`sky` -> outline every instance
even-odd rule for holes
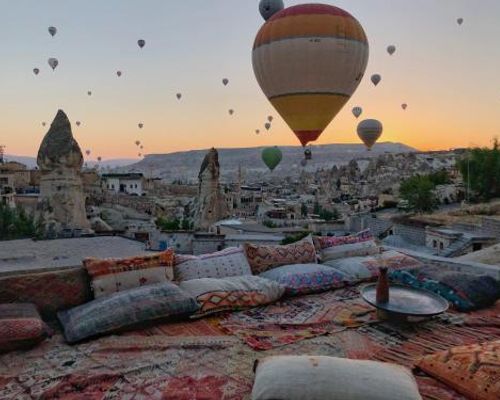
[[[143,154],[154,154],[213,147],[244,147],[300,144],[295,136],[273,109],[256,82],[252,69],[251,50],[255,36],[264,21],[258,11],[259,0],[0,0],[0,111],[0,144],[5,145],[7,154],[35,155],[42,139],[58,109],[62,108],[71,120],[75,137],[83,149],[91,149],[92,157],[115,158],[138,158],[137,139],[144,144]],[[385,125],[382,141],[402,142],[424,151],[473,146],[488,146],[500,132],[500,121],[497,117],[500,106],[500,23],[500,0],[324,0],[329,4],[344,8],[357,18],[365,29],[370,45],[370,59],[363,81],[349,102],[325,131],[317,143],[357,143],[356,126],[358,121],[350,114],[353,106],[363,106],[363,118],[377,118]],[[48,57],[57,57],[60,64],[54,73],[47,64]],[[270,133],[265,133],[264,124],[268,115],[275,116]],[[382,74],[382,82],[375,88],[369,77],[375,73]],[[385,48],[392,43],[397,47],[396,55],[389,56]],[[57,36],[51,37],[47,30],[50,25],[58,28]],[[142,50],[137,45],[137,39],[147,40]],[[302,2],[285,0],[287,7]],[[222,84],[223,77],[231,81],[226,88]],[[460,17],[465,18],[462,27],[455,21]],[[41,69],[38,77],[32,73],[33,68]],[[184,95],[180,102],[176,98],[177,91]],[[401,103],[409,104],[406,112],[401,109]],[[121,78],[116,77],[116,70],[124,72]],[[229,108],[235,110],[233,117],[228,114]]]

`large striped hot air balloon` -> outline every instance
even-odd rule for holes
[[[303,146],[318,139],[320,135],[347,102],[358,86],[364,74],[368,59],[369,47],[363,28],[357,20],[344,10],[329,5],[315,4],[308,4],[289,7],[273,15],[262,27],[256,37],[253,50],[253,65],[256,78],[266,96],[296,135]]]

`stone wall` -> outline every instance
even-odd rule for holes
[[[350,217],[346,221],[346,227],[348,231],[354,232],[358,232],[366,229],[370,229],[373,235],[377,237],[382,234],[388,231],[393,225],[393,221],[378,218],[374,218],[370,215],[355,215]]]
[[[393,233],[400,236],[408,242],[417,245],[422,246],[426,246],[426,231],[424,227],[413,226],[400,224],[395,224]]]

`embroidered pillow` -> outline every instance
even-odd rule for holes
[[[174,252],[171,248],[163,252],[150,255],[121,259],[95,259],[91,258],[83,260],[83,264],[90,276],[92,281],[92,286],[95,298],[100,298],[121,291],[142,286],[165,282],[173,280],[173,269],[175,258]]]
[[[266,271],[283,265],[317,263],[317,258],[315,248],[311,236],[307,237],[293,244],[273,246],[271,245],[257,245],[248,243],[244,245],[245,252],[253,274],[259,274]]]
[[[266,279],[255,276],[242,276],[219,279],[206,278],[186,281],[180,283],[180,287],[196,299],[200,307],[198,312],[194,316],[199,317],[219,312],[233,310],[240,310],[267,304],[271,303],[279,299],[284,293],[284,288],[277,283]]]
[[[346,279],[343,273],[333,268],[319,264],[297,264],[278,267],[260,274],[260,277],[275,281],[284,287],[287,295],[294,296],[321,292],[346,286]]]
[[[57,313],[64,330],[64,335],[68,343],[74,343],[89,338],[127,328],[138,326],[142,324],[165,318],[184,316],[194,313],[198,308],[196,301],[188,294],[171,282],[140,287],[112,294],[109,296],[97,299],[83,305]]]
[[[0,304],[0,353],[21,349],[26,349],[34,346],[42,341],[49,336],[49,329],[40,317],[35,305],[26,303],[15,303],[11,304]]]
[[[487,343],[456,347],[422,358],[417,365],[421,369],[428,374],[444,383],[468,398],[478,400],[498,400],[500,395],[500,381],[499,377],[500,369],[500,363],[499,359],[500,349],[500,340]]]
[[[215,253],[198,256],[176,256],[176,260],[174,272],[176,281],[183,281],[204,278],[223,278],[235,276],[253,275],[243,249],[232,247]]]
[[[321,250],[320,255],[321,262],[325,263],[323,262],[351,257],[360,257],[372,255],[379,253],[380,249],[373,240],[349,244],[345,244],[331,247]]]
[[[318,252],[327,248],[349,244],[361,243],[362,242],[370,241],[374,239],[369,229],[357,233],[353,235],[343,236],[314,236],[313,239],[316,249]]]

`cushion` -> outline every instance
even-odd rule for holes
[[[91,300],[92,296],[89,277],[85,269],[81,267],[50,272],[25,274],[0,278],[0,303],[31,303],[35,305],[44,319],[49,320],[54,320],[58,311],[70,308],[87,302]]]
[[[278,267],[262,273],[258,276],[275,281],[285,287],[285,293],[292,296],[305,294],[316,293],[346,286],[345,279],[345,275],[336,269],[320,264],[297,264]]]
[[[174,252],[171,248],[163,252],[150,255],[121,259],[95,259],[93,258],[85,259],[83,263],[89,274],[92,280],[92,286],[94,293],[94,297],[98,298],[129,289],[151,284],[167,282],[173,279],[173,269],[175,258]]]
[[[416,288],[426,289],[436,293],[447,299],[458,311],[470,311],[488,307],[494,304],[500,297],[500,282],[489,276],[485,275],[477,275],[466,273],[453,271],[435,267],[426,266],[407,270],[394,271],[390,272],[389,277],[393,281]]]
[[[198,308],[196,301],[188,294],[171,282],[140,287],[120,292],[94,300],[86,304],[58,313],[58,318],[62,325],[67,342],[74,343],[87,338],[116,331],[120,329],[133,327],[144,323],[175,316],[184,316],[194,313]]]
[[[374,240],[370,230],[368,229],[357,233],[353,235],[343,236],[314,236],[313,239],[316,249],[319,253],[322,250],[333,247],[342,245],[359,243]]]
[[[367,241],[356,243],[339,245],[323,249],[320,253],[321,262],[325,262],[339,259],[351,257],[375,255],[375,254],[379,253],[379,248],[374,240]]]
[[[380,267],[384,266],[388,267],[390,271],[410,268],[423,265],[422,263],[416,259],[396,251],[388,251],[376,256],[360,257],[355,257],[337,260],[331,260],[326,262],[325,265],[328,265],[343,273],[352,284],[360,281],[368,281],[377,279],[378,277]]]
[[[499,377],[500,367],[500,362],[499,358],[500,350],[500,340],[487,343],[456,347],[425,357],[418,362],[418,367],[428,374],[448,385],[458,392],[463,394],[468,398],[478,400],[498,400],[500,397],[500,381]]]
[[[252,400],[275,400],[280,399],[295,400],[421,400],[417,385],[410,371],[397,365],[371,361],[352,360],[332,357],[316,356],[279,356],[266,358],[257,364],[255,381],[252,392]]]
[[[205,278],[181,282],[179,286],[198,301],[200,308],[194,317],[198,317],[223,311],[234,310],[240,310],[267,304],[271,303],[279,299],[284,293],[285,289],[276,282],[255,276],[246,276],[242,277],[234,277],[219,279]]]
[[[308,236],[303,239],[295,243],[287,245],[259,245],[247,243],[244,247],[247,258],[253,273],[257,275],[270,269],[285,265],[295,264],[316,263],[317,259],[315,248],[311,236]]]
[[[42,320],[35,305],[27,303],[17,303],[15,304],[0,304],[0,353],[4,352],[32,347],[42,341],[49,336],[49,329]]]
[[[243,249],[232,247],[215,253],[198,256],[176,256],[175,269],[175,280],[181,281],[204,278],[224,278],[234,276],[253,275]]]

